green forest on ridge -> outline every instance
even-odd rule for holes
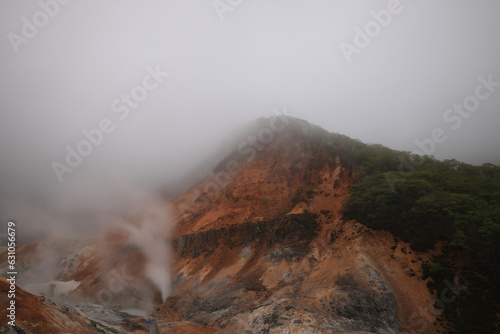
[[[397,238],[409,243],[415,251],[425,251],[433,249],[438,241],[443,244],[441,255],[435,256],[432,262],[423,264],[424,278],[431,277],[428,286],[436,295],[456,278],[467,288],[454,302],[447,305],[442,313],[452,325],[451,332],[460,333],[493,333],[498,331],[496,326],[500,288],[500,166],[486,163],[479,167],[453,160],[440,161],[431,156],[420,156],[390,149],[381,145],[369,145],[342,135],[330,133],[312,125],[308,130],[302,130],[302,134],[312,139],[313,150],[325,147],[332,154],[340,157],[341,165],[352,172],[355,184],[350,188],[350,195],[343,205],[343,215],[349,219],[354,219],[371,228],[388,230]]]

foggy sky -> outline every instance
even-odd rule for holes
[[[150,0],[68,1],[40,0],[60,7],[34,35],[13,48],[12,34],[23,36],[24,17],[32,23],[42,8],[38,1],[5,0],[0,3],[0,217],[2,222],[12,218],[29,226],[32,233],[49,228],[75,230],[97,223],[93,212],[106,213],[119,211],[131,203],[141,203],[142,193],[176,180],[208,159],[233,130],[259,117],[271,117],[273,109],[286,107],[290,113],[333,132],[341,133],[368,143],[379,143],[395,149],[410,151],[417,149],[415,141],[430,137],[435,128],[442,128],[448,139],[438,144],[432,154],[439,159],[454,159],[475,164],[487,162],[500,164],[500,86],[454,129],[442,119],[446,111],[476,92],[480,76],[500,81],[500,2],[455,0],[431,1],[401,0],[398,11],[378,34],[348,62],[340,47],[342,42],[355,46],[356,26],[363,30],[374,18],[372,12],[387,9],[392,1],[221,0],[217,11],[212,1]],[[54,161],[64,164],[67,146],[74,148],[85,138],[81,131],[97,128],[103,119],[112,120],[113,132],[104,135],[100,145],[59,182],[52,165]],[[168,73],[126,117],[121,96],[141,84],[149,69]],[[220,3],[233,7],[221,14]]]

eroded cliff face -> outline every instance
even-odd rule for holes
[[[223,332],[273,333],[328,332],[375,332],[379,333],[422,332],[434,332],[433,315],[429,308],[433,301],[421,277],[420,262],[427,255],[412,253],[407,245],[396,242],[389,233],[372,231],[355,222],[342,220],[340,210],[352,181],[350,172],[342,167],[337,157],[330,155],[322,143],[314,143],[291,131],[285,133],[249,162],[245,162],[241,172],[230,180],[228,184],[210,193],[201,191],[214,180],[210,178],[174,202],[174,207],[189,207],[178,215],[179,223],[173,243],[177,256],[174,272],[172,295],[168,300],[169,306],[193,322],[216,325]]]
[[[346,244],[355,239],[362,238],[367,231],[361,226],[348,228],[344,222],[332,223],[331,229],[338,232],[325,243],[318,242],[316,234],[322,219],[310,213],[304,213],[267,223],[258,222],[181,236],[176,244],[180,259],[176,266],[176,275],[173,281],[173,294],[169,300],[169,305],[194,322],[215,323],[229,333],[253,328],[257,332],[280,332],[287,327],[292,332],[304,329],[310,332],[346,331],[399,332],[398,304],[389,284],[376,268],[377,264],[369,260],[366,253],[351,245],[350,251],[358,256],[349,263],[345,261],[341,247],[342,242],[334,239],[343,237]],[[206,244],[200,248],[194,245]],[[338,234],[339,229],[345,230]]]
[[[416,332],[422,325],[413,330],[409,319],[416,316],[425,320],[420,314],[432,301],[423,281],[419,279],[420,273],[416,255],[408,253],[404,244],[397,245],[389,234],[373,232],[356,223],[339,220],[329,222],[325,216],[319,215],[316,219],[322,230],[312,239],[296,238],[297,228],[292,219],[278,226],[277,220],[269,223],[259,222],[216,230],[181,236],[185,241],[183,245],[177,240],[178,261],[174,270],[173,293],[166,303],[192,322],[214,324],[226,333],[247,331],[254,332],[299,332],[364,331],[381,333]],[[429,322],[428,332],[435,330]],[[198,247],[200,241],[207,245]],[[295,219],[303,217],[298,214]]]
[[[314,143],[290,129],[281,133],[274,141],[265,146],[259,146],[263,150],[254,155],[243,155],[235,152],[221,163],[216,170],[199,185],[190,190],[173,202],[172,207],[178,216],[176,235],[189,233],[252,221],[266,221],[289,213],[302,212],[320,191],[325,200],[316,200],[316,202],[328,202],[328,210],[335,214],[340,209],[341,203],[332,199],[346,195],[350,183],[349,172],[340,166],[340,160],[329,153],[327,148],[321,143]]]
[[[144,259],[139,250],[129,245],[126,235],[118,233],[88,245],[84,254],[79,254],[69,270],[66,265],[61,280],[76,280],[80,285],[68,296],[102,303],[102,291],[110,290],[110,272],[121,273],[126,267],[126,280],[119,292],[114,284],[109,305],[139,306],[149,293],[156,313],[156,322],[161,332],[248,333],[324,333],[334,332],[357,333],[434,333],[440,329],[432,323],[439,312],[431,309],[433,299],[421,277],[421,261],[428,259],[429,255],[412,252],[407,244],[396,241],[389,232],[371,230],[356,222],[343,220],[340,210],[353,182],[351,174],[321,141],[314,141],[296,129],[290,128],[280,133],[272,142],[257,149],[255,156],[236,152],[221,163],[211,176],[169,205],[169,210],[176,215],[176,224],[171,242],[175,256],[172,272],[172,292],[164,304],[154,286],[142,275]],[[111,264],[104,263],[101,255],[104,250],[113,260]],[[148,330],[137,318],[137,332]]]

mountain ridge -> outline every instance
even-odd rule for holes
[[[399,238],[397,229],[392,235],[390,226],[362,224],[346,214],[346,207],[352,199],[360,198],[354,185],[364,186],[371,180],[380,180],[375,185],[384,189],[383,195],[392,193],[383,173],[397,173],[400,162],[398,155],[409,153],[393,151],[380,145],[367,145],[339,134],[334,134],[301,120],[286,117],[287,125],[271,137],[252,145],[247,133],[234,152],[221,161],[209,176],[165,207],[175,219],[172,235],[162,235],[171,240],[173,256],[171,293],[164,304],[154,283],[144,275],[145,254],[131,243],[127,233],[117,232],[91,244],[86,252],[73,257],[74,264],[71,270],[61,272],[60,281],[79,281],[79,286],[65,297],[97,303],[103,291],[108,291],[113,277],[108,271],[121,273],[128,279],[113,297],[108,307],[156,307],[156,323],[162,332],[174,332],[183,326],[183,330],[228,333],[247,331],[277,333],[286,329],[293,333],[302,331],[323,333],[334,331],[349,333],[429,333],[450,331],[454,328],[443,315],[456,304],[447,303],[444,310],[434,309],[436,301],[444,302],[439,293],[444,289],[438,285],[447,281],[456,295],[463,295],[460,271],[452,272],[440,278],[429,274],[429,266],[435,270],[436,257],[443,256],[447,244],[439,240],[432,249],[412,250],[411,238]],[[253,138],[259,138],[259,126],[270,129],[269,118],[256,122]],[[147,329],[139,319],[135,319],[138,333]],[[30,260],[28,254],[24,257],[28,267]],[[424,157],[424,161],[433,162],[432,158]],[[256,155],[248,151],[252,146]],[[401,190],[398,182],[394,190]],[[434,284],[436,289],[427,289]]]

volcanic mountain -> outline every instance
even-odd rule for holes
[[[386,229],[374,229],[346,216],[344,212],[350,189],[363,171],[363,160],[349,159],[351,152],[363,149],[366,145],[344,136],[330,133],[304,121],[289,117],[258,120],[250,134],[245,134],[235,148],[202,182],[165,205],[174,222],[173,227],[158,230],[158,236],[167,239],[172,250],[170,295],[164,300],[156,284],[144,273],[148,255],[133,245],[127,232],[119,231],[95,241],[42,240],[19,246],[20,276],[48,254],[56,254],[57,277],[39,292],[44,298],[21,290],[15,333],[148,333],[427,333],[447,332],[451,327],[435,300],[447,301],[428,286],[434,281],[424,270],[443,249],[444,241],[438,241],[432,249],[412,249],[410,240],[403,240]],[[5,333],[13,332],[6,323],[4,295],[8,287],[6,281],[0,281],[2,297],[1,327]],[[448,300],[463,293],[463,288],[455,275],[445,296]],[[375,144],[373,148],[382,157],[389,149]],[[147,309],[148,314],[127,313],[127,309]]]

